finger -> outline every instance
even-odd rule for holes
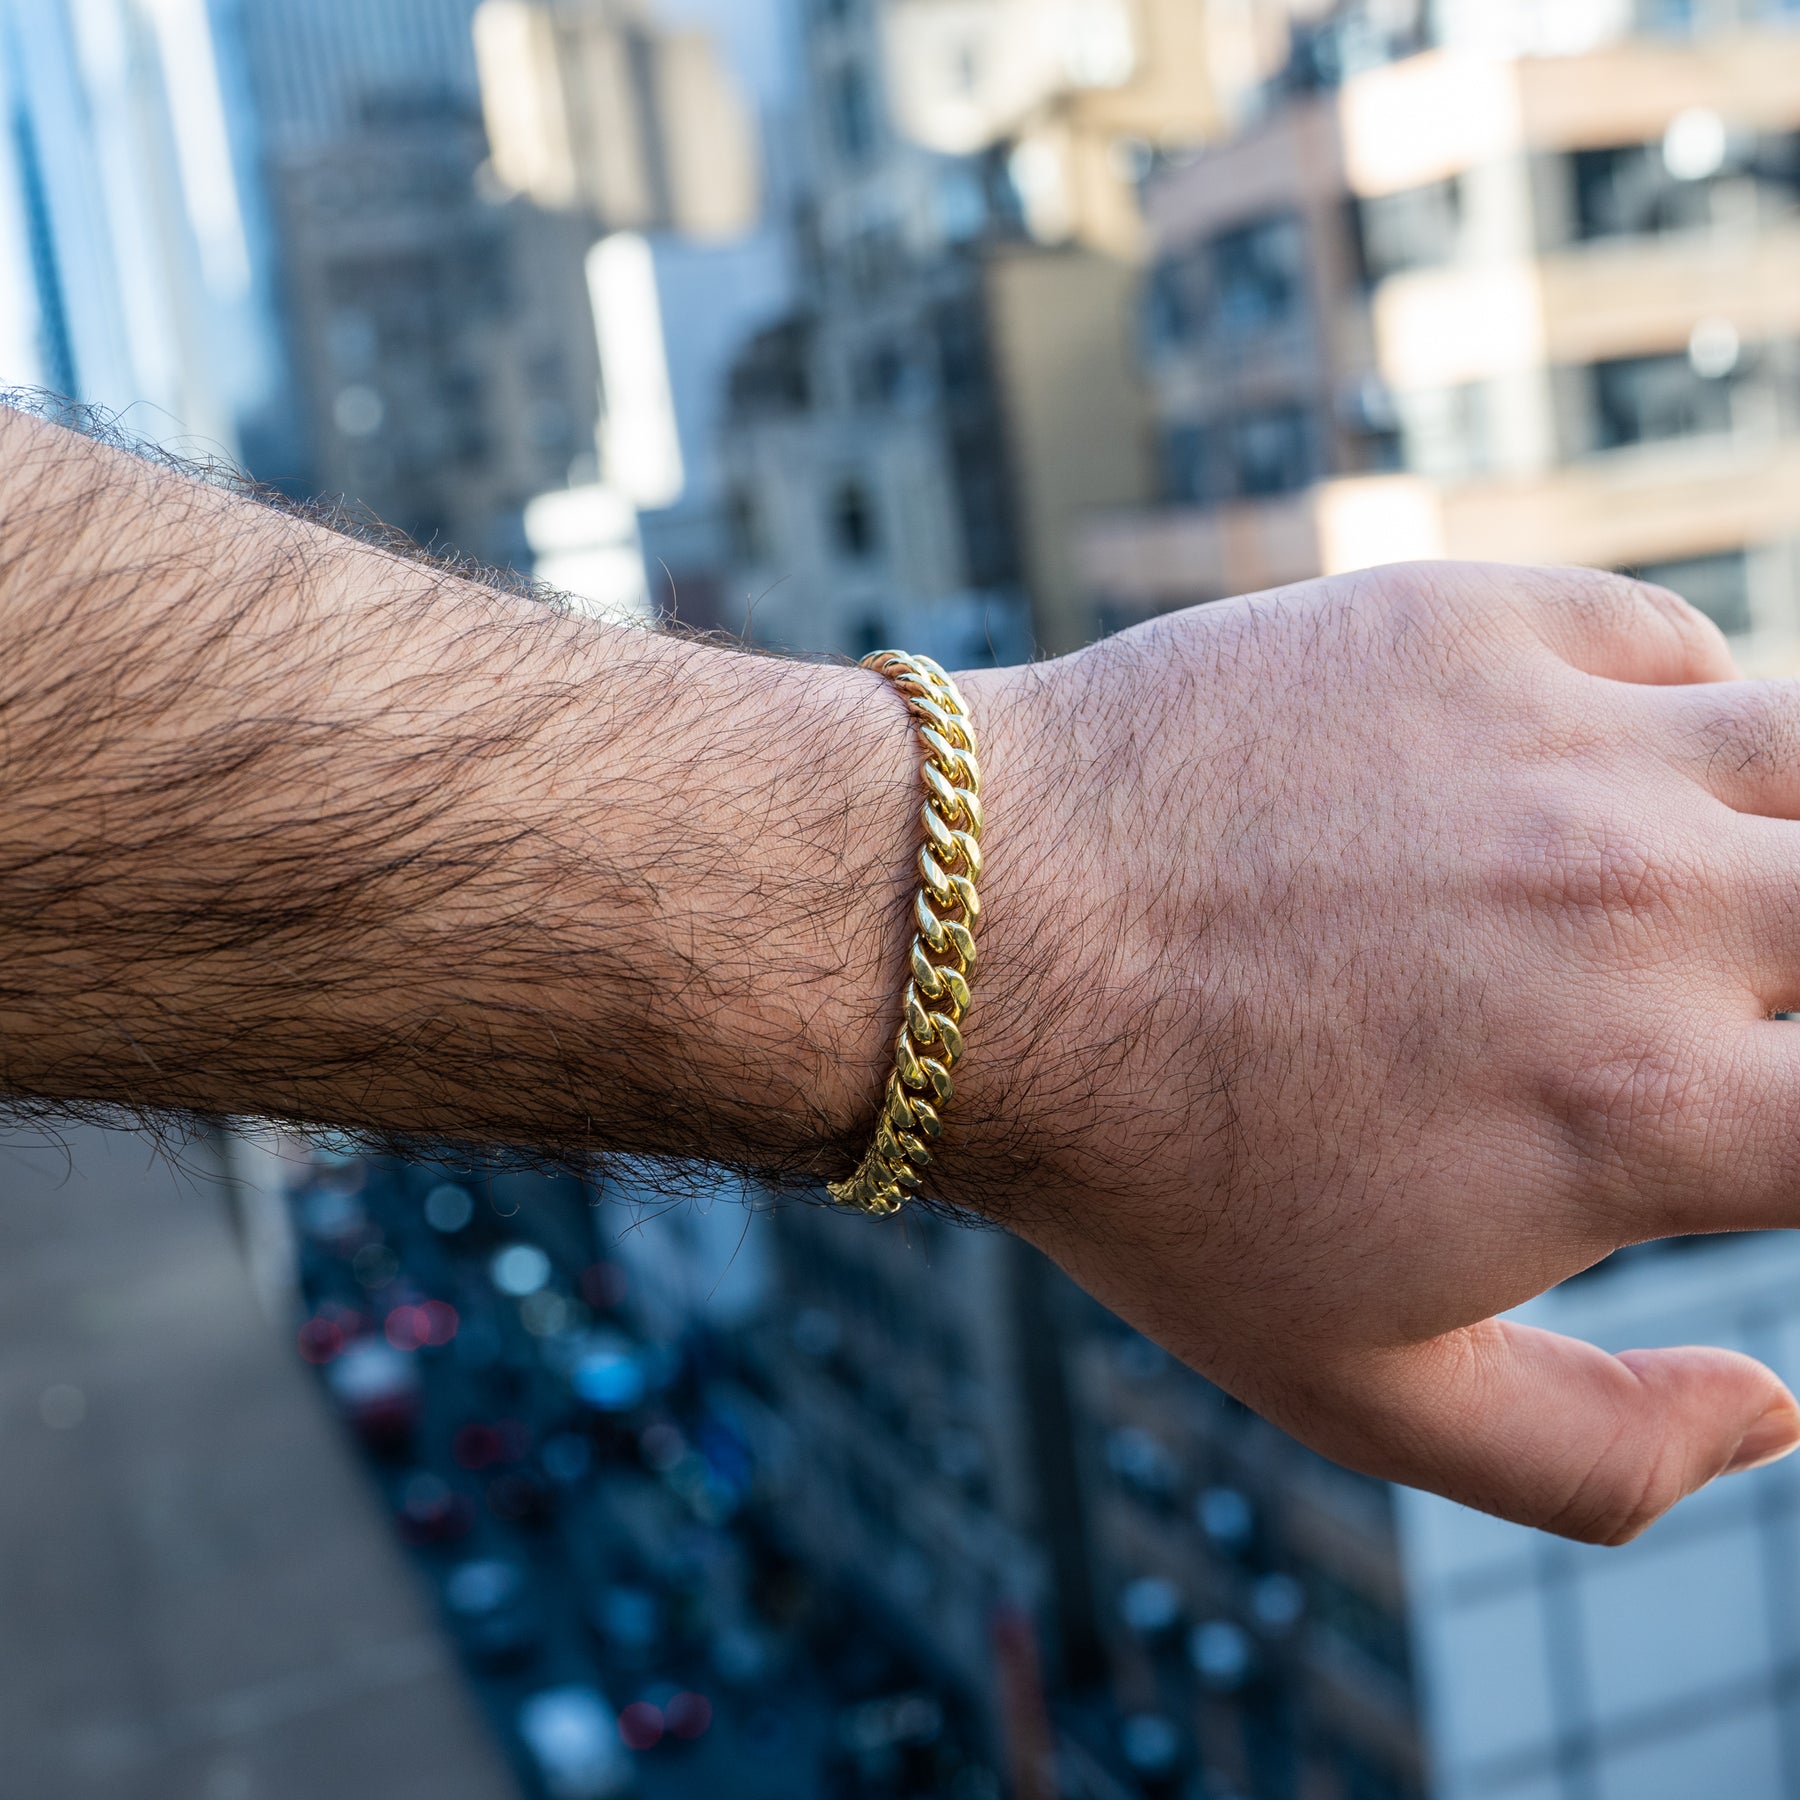
[[[1739,674],[1723,633],[1697,609],[1669,590],[1603,571],[1573,568],[1508,571],[1510,579],[1520,585],[1527,616],[1538,636],[1571,666],[1588,674],[1624,682],[1653,685],[1681,685],[1729,680]]]
[[[1800,1088],[1800,1021],[1766,1016],[1771,1009],[1800,1010],[1800,958],[1793,958],[1784,994],[1771,983],[1760,997],[1745,993],[1745,1020],[1727,1028],[1726,1049],[1713,1070],[1696,1083],[1685,1100],[1691,1104],[1691,1117],[1667,1121],[1668,1155],[1660,1168],[1650,1164],[1656,1147],[1647,1129],[1645,1144],[1620,1156],[1619,1164],[1636,1163],[1636,1184],[1659,1236],[1732,1231],[1784,1230],[1800,1227],[1800,1138],[1792,1129]]]
[[[1613,1355],[1583,1342],[1497,1319],[1390,1356],[1362,1382],[1354,1414],[1372,1436],[1356,1461],[1370,1473],[1426,1489],[1491,1514],[1586,1542],[1620,1544],[1634,1537],[1672,1506],[1719,1475],[1760,1466],[1800,1448],[1800,1406],[1772,1371],[1739,1353],[1707,1348],[1642,1350]]]
[[[1688,688],[1644,699],[1643,705],[1654,709],[1645,726],[1666,744],[1670,760],[1701,787],[1737,811],[1785,820],[1800,819],[1800,680],[1752,682],[1735,681]]]
[[[1655,1029],[1570,1058],[1544,1081],[1540,1090],[1580,1215],[1610,1245],[1713,1232],[1774,1230],[1800,1227],[1800,1139],[1791,1128],[1800,1087],[1800,1025],[1768,1016],[1781,1002],[1771,979],[1762,998],[1741,969],[1726,990],[1714,989],[1697,973],[1688,982],[1688,1001]],[[1720,1000],[1734,1008],[1735,1018],[1714,1011]]]

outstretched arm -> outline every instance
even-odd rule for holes
[[[1800,1034],[1769,1016],[1800,1001],[1800,696],[1736,681],[1718,632],[1672,595],[1592,573],[1421,566],[1341,579],[1171,617],[1052,664],[963,678],[985,753],[983,949],[938,1191],[1027,1235],[1139,1327],[1306,1441],[1352,1465],[1581,1538],[1622,1540],[1713,1475],[1794,1447],[1800,1411],[1767,1369],[1712,1349],[1609,1355],[1493,1318],[1622,1244],[1665,1234],[1800,1223]],[[40,422],[0,412],[0,1080],[15,1099],[251,1112],[580,1153],[625,1150],[842,1174],[872,1123],[897,1012],[916,821],[916,758],[902,706],[875,675],[760,659],[560,615],[155,470]]]
[[[836,1169],[862,1133],[893,1025],[916,774],[903,708],[877,676],[742,655],[585,619],[409,561],[124,456],[50,424],[0,410],[0,1070],[11,1095],[278,1116],[505,1143],[572,1155],[615,1149]]]

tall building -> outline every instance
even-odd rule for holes
[[[596,242],[589,268],[606,403],[600,458],[602,479],[636,508],[655,607],[701,627],[719,624],[727,541],[725,488],[716,443],[727,368],[748,335],[792,304],[787,248],[764,203],[790,179],[783,155],[790,81],[786,0],[487,0],[476,20],[485,110],[498,179],[557,214],[579,219]]]
[[[254,280],[246,201],[231,154],[228,122],[239,102],[205,0],[7,0],[0,8],[0,381],[44,389],[121,414],[127,431],[211,454],[236,455],[273,406],[279,368],[271,321]]]
[[[1099,1664],[1074,1471],[1069,1402],[1050,1312],[1061,1279],[1030,1249],[1000,1232],[960,1229],[919,1213],[890,1230],[826,1207],[794,1203],[778,1207],[762,1231],[772,1286],[760,1324],[743,1345],[745,1363],[770,1402],[771,1441],[755,1447],[781,1484],[771,1512],[793,1553],[869,1610],[970,1710],[995,1761],[1011,1767],[1016,1791],[1031,1797],[1048,1744],[1048,1692],[1092,1680]]]
[[[598,357],[583,265],[588,243],[568,222],[500,192],[483,176],[487,158],[472,33],[475,0],[408,0],[376,10],[339,0],[237,0],[236,40],[253,94],[256,144],[268,201],[282,320],[305,447],[296,487],[353,501],[422,542],[506,566],[531,567],[524,512],[534,497],[591,476],[600,407]]]
[[[591,466],[600,405],[597,353],[584,273],[585,241],[562,219],[480,192],[477,177],[486,152],[478,117],[434,97],[390,114],[376,110],[338,140],[277,158],[271,173],[292,358],[313,445],[312,486],[324,494],[349,496],[417,540],[505,566],[528,567],[523,509],[540,492],[567,487],[579,461]]]
[[[1800,1791],[1795,1684],[1800,1672],[1792,1596],[1800,1573],[1800,1484],[1792,1468],[1780,1465],[1703,1490],[1622,1551],[1561,1543],[1418,1494],[1398,1495],[1398,1519],[1436,1800],[1687,1800],[1698,1793],[1776,1800]],[[1791,1382],[1800,1377],[1800,1323],[1793,1308],[1800,1256],[1789,1236],[1752,1236],[1630,1251],[1521,1310],[1526,1321],[1617,1348],[1692,1343],[1726,1344],[1761,1358]]]
[[[1791,265],[1800,241],[1800,40],[1788,5],[1633,6],[1594,4],[1415,7],[1409,30],[1371,35],[1372,7],[1343,9],[1308,38],[1251,123],[1153,184],[1149,205],[1157,251],[1144,309],[1145,359],[1161,441],[1162,501],[1093,522],[1082,542],[1089,635],[1157,610],[1387,561],[1433,556],[1601,565],[1635,570],[1684,592],[1722,624],[1752,668],[1788,667],[1800,646],[1796,513],[1800,494],[1800,357]]]
[[[959,663],[1018,658],[1036,636],[1053,641],[1075,600],[1073,526],[1088,509],[1149,497],[1152,470],[1130,356],[1137,172],[1220,124],[1201,9],[1154,0],[1071,5],[1054,0],[992,0],[982,5],[824,0],[804,15],[805,192],[793,223],[805,306],[760,335],[734,370],[725,451],[733,498],[735,624],[771,641],[860,653],[896,638]]]
[[[1228,1800],[1433,1800],[1417,1686],[1409,1588],[1393,1490],[1316,1457],[1079,1295],[1069,1294],[1057,1320],[1073,1394],[1091,1602],[1104,1650],[1104,1677],[1071,1712],[1151,1793]]]
[[[1338,1476],[1104,1319],[1021,1245],[916,1219],[897,1230],[798,1206],[776,1215],[767,1235],[776,1299],[749,1352],[787,1442],[792,1494],[780,1508],[797,1552],[861,1595],[978,1712],[1021,1795],[1163,1793],[1412,1797],[1423,1790],[1398,1554],[1386,1490]],[[795,223],[808,306],[762,332],[735,367],[725,454],[732,473],[741,625],[772,641],[860,653],[894,639],[958,663],[1010,658],[1069,637],[1080,605],[1074,530],[1090,509],[1152,493],[1149,422],[1131,366],[1138,261],[1144,246],[1136,182],[1228,123],[1246,91],[1223,77],[1229,36],[1207,9],[1156,5],[833,3],[808,9],[805,60],[810,183]],[[1373,1643],[1338,1657],[1300,1628],[1294,1565],[1316,1573]],[[1178,1446],[1161,1512],[1146,1525],[1143,1458],[1154,1426]],[[1265,72],[1287,37],[1247,32],[1237,67]],[[1115,1354],[1156,1363],[1157,1379],[1131,1384],[1112,1367]],[[1197,1494],[1208,1494],[1217,1541],[1193,1522]],[[1192,1464],[1195,1493],[1172,1491]]]

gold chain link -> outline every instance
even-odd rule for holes
[[[906,700],[925,752],[920,769],[925,796],[920,815],[926,837],[917,858],[921,883],[913,908],[915,926],[900,1031],[873,1142],[853,1176],[828,1186],[835,1202],[875,1215],[894,1214],[923,1184],[923,1172],[932,1162],[931,1142],[943,1135],[942,1115],[953,1094],[953,1072],[963,1053],[962,1029],[976,957],[974,930],[979,914],[981,808],[976,739],[965,702],[948,674],[931,658],[884,650],[864,659],[863,665],[884,675]]]

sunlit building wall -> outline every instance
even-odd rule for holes
[[[1696,1800],[1696,1796],[1783,1800],[1800,1789],[1800,1476],[1779,1465],[1706,1488],[1622,1550],[1563,1543],[1415,1493],[1398,1494],[1400,1538],[1431,1757],[1433,1800]],[[1800,1379],[1800,1249],[1789,1236],[1764,1235],[1629,1252],[1521,1310],[1526,1322],[1593,1340],[1610,1349],[1702,1343],[1738,1349],[1764,1360],[1791,1382]]]
[[[724,602],[728,556],[727,493],[717,445],[728,368],[747,336],[792,304],[791,260],[780,224],[791,184],[788,149],[793,22],[787,0],[489,0],[474,20],[484,108],[497,181],[553,213],[582,221],[597,243],[589,267],[607,410],[601,431],[600,477],[636,503],[655,607],[699,627],[738,623]]]
[[[237,98],[216,50],[215,22],[203,0],[7,0],[0,8],[0,228],[6,252],[1,260],[0,379],[41,387],[118,413],[135,436],[232,456],[275,389],[276,363],[268,316],[254,282],[245,212],[226,121]]]
[[[1162,462],[1162,505],[1098,520],[1083,535],[1089,635],[1160,609],[1386,561],[1435,556],[1590,564],[1638,570],[1681,590],[1719,620],[1753,668],[1787,668],[1800,644],[1800,313],[1800,33],[1727,19],[1701,8],[1667,9],[1680,31],[1631,34],[1628,8],[1573,9],[1497,8],[1443,15],[1448,45],[1348,74],[1338,85],[1277,94],[1254,124],[1155,183],[1150,204],[1158,248],[1142,324]]]
[[[1148,492],[1140,402],[1127,376],[1135,170],[1159,148],[1206,131],[1214,118],[1209,88],[1186,49],[1198,34],[1175,25],[1195,10],[1160,6],[952,6],[922,3],[809,8],[801,57],[806,181],[794,237],[806,306],[768,329],[737,364],[724,443],[732,490],[734,599],[751,631],[771,641],[862,651],[899,636],[955,662],[1007,660],[1028,651],[1030,602],[1054,587],[1070,561],[1066,522],[1084,506],[1123,502]],[[1151,79],[1181,62],[1186,86]]]
[[[286,352],[306,445],[298,487],[351,502],[435,549],[529,570],[534,555],[525,530],[526,507],[540,494],[595,480],[595,435],[600,409],[598,354],[584,271],[587,238],[570,223],[499,191],[489,179],[472,31],[475,0],[407,0],[377,9],[336,0],[237,0],[236,39],[250,84]]]
[[[371,111],[441,102],[473,113],[480,105],[471,23],[479,0],[320,0],[224,0],[234,12],[254,81],[257,116],[264,142],[274,155],[331,144],[365,123]]]

